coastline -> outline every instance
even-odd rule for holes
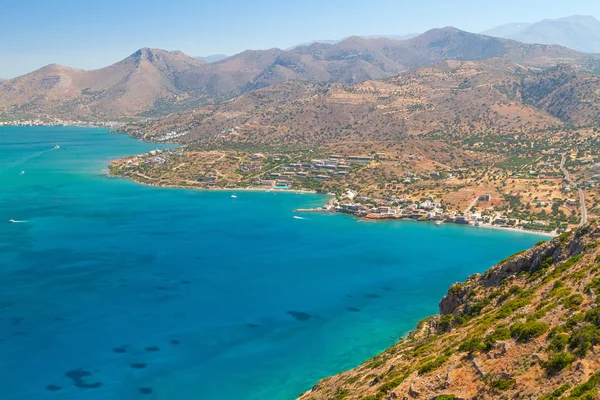
[[[330,197],[335,195],[332,193],[319,193],[315,191],[294,189],[262,189],[258,187],[254,188],[201,188],[173,185],[159,185],[141,182],[131,178],[118,175],[111,174],[109,169],[104,170],[108,177],[114,178],[125,179],[138,184],[151,187],[162,188],[184,189],[204,191],[209,192],[228,192],[232,193],[239,192],[258,192],[267,193],[271,192],[280,193],[307,194],[313,194],[326,196]],[[511,227],[496,226],[488,224],[484,224],[477,226],[469,224],[456,224],[452,223],[452,225],[463,226],[473,228],[479,228],[527,234],[552,238],[559,236],[558,234],[550,232],[528,230]],[[325,213],[345,215],[349,215],[362,222],[374,222],[389,221],[385,219],[375,219],[363,218],[349,214],[334,212],[325,208],[320,209],[299,209],[293,210],[293,212],[302,213],[321,212]],[[398,218],[392,220],[401,221],[428,222],[430,223],[435,222],[430,220],[423,221],[419,221],[409,218]]]

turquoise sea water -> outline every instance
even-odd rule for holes
[[[483,270],[503,258],[540,240],[537,236],[456,226],[405,222],[367,223],[339,215],[305,214],[294,220],[294,208],[323,205],[325,197],[295,194],[239,192],[236,200],[227,193],[145,187],[103,174],[110,158],[140,153],[156,147],[97,129],[65,128],[0,128],[0,399],[273,399],[290,400],[321,378],[356,365],[391,345],[420,319],[436,312],[438,302],[451,283]],[[9,218],[26,222],[8,223]]]

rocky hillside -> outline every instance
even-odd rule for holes
[[[497,56],[522,65],[547,67],[562,63],[587,66],[589,56],[560,46],[527,45],[513,41],[464,32],[454,28],[433,29],[409,40],[351,37],[334,44],[317,43],[288,50],[273,49],[256,51],[249,50],[217,62],[208,63],[189,57],[182,53],[151,49],[142,49],[114,65],[94,71],[83,71],[57,65],[50,65],[26,75],[0,83],[0,117],[11,118],[44,114],[89,119],[115,119],[162,115],[195,107],[201,104],[217,103],[248,92],[292,80],[319,83],[333,83],[350,84],[393,77],[412,68],[435,64],[445,60],[482,60]]]
[[[481,275],[476,274],[463,283],[454,284],[440,303],[440,314],[422,321],[408,337],[357,368],[323,380],[301,396],[303,400],[340,399],[435,399],[440,400],[463,399],[597,399],[600,392],[600,311],[597,295],[600,291],[600,225],[594,223],[508,258]]]
[[[563,123],[562,118],[574,123],[586,122],[587,118],[581,114],[583,107],[580,103],[586,101],[590,110],[596,110],[600,102],[593,102],[594,90],[600,90],[600,81],[588,75],[569,68],[564,79],[564,90],[572,97],[568,102],[565,95],[560,96],[546,87],[557,89],[551,74],[544,74],[538,69],[525,67],[500,58],[478,61],[446,61],[408,71],[398,77],[380,81],[371,81],[350,85],[299,82],[295,81],[282,83],[248,93],[214,107],[195,110],[194,112],[175,114],[161,120],[132,124],[126,128],[128,132],[144,136],[149,139],[160,137],[168,132],[178,132],[180,142],[207,141],[218,139],[238,141],[289,144],[305,144],[376,140],[396,140],[401,137],[437,131],[473,135],[491,130],[510,132],[536,131]],[[588,82],[586,86],[575,85],[574,82]]]

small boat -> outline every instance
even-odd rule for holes
[[[21,171],[20,174],[21,175],[25,174],[25,172],[23,171]]]
[[[443,224],[443,221],[439,220],[441,221],[437,221],[436,220],[435,225],[439,226]]]
[[[12,223],[17,222],[13,219],[8,219],[10,220],[7,222]]]
[[[234,194],[232,195],[231,196],[232,199],[236,199],[238,197]]]
[[[59,145],[55,145],[55,149],[59,149],[61,147]]]

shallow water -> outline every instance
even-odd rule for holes
[[[395,342],[422,318],[437,312],[437,304],[449,285],[541,240],[532,235],[455,226],[405,222],[366,223],[340,215],[306,214],[295,220],[292,209],[322,205],[327,199],[316,195],[240,192],[235,200],[227,193],[145,187],[102,173],[111,158],[147,151],[156,147],[98,129],[68,128],[0,128],[0,399],[292,399],[324,376],[355,366]],[[8,224],[9,218],[25,222]]]

